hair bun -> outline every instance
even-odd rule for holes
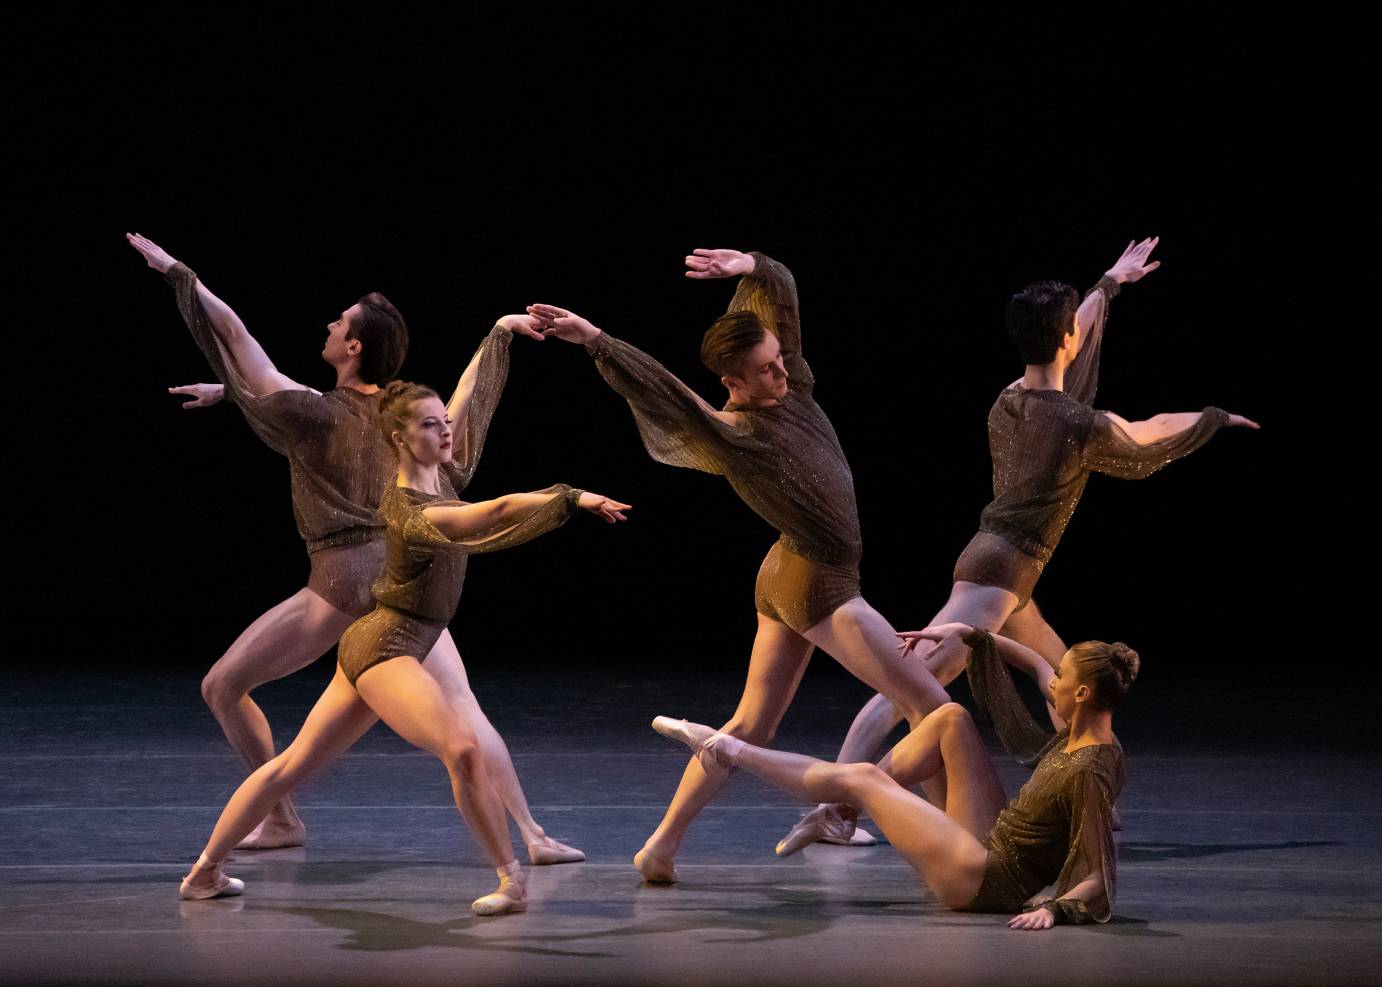
[[[396,398],[416,385],[410,382],[396,379],[387,383],[382,390],[382,400],[388,401]]]
[[[1118,672],[1125,685],[1129,685],[1136,680],[1140,669],[1140,658],[1137,652],[1122,642],[1115,642],[1109,646],[1109,661]]]

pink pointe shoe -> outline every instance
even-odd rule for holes
[[[181,881],[179,895],[182,900],[203,900],[224,897],[232,897],[242,895],[245,887],[243,881],[228,876],[220,871],[219,865],[212,865],[200,859],[190,874]],[[216,878],[211,884],[192,884],[191,881],[194,876],[209,867],[215,867],[217,871]]]
[[[544,836],[539,842],[526,844],[530,861],[535,866],[544,866],[585,861],[586,857],[583,851],[569,846],[549,836]]]
[[[641,850],[635,855],[633,862],[635,867],[646,882],[653,884],[673,884],[679,882],[679,876],[672,861],[654,855],[645,848]]]
[[[526,910],[526,892],[520,866],[516,860],[498,870],[501,886],[495,891],[472,902],[472,909],[475,914],[483,916],[492,916],[522,912]]]
[[[792,855],[814,842],[825,841],[841,845],[869,845],[852,843],[857,828],[853,820],[845,816],[836,805],[819,806],[808,812],[777,845],[775,852],[782,858]],[[875,842],[870,834],[870,842]]]
[[[681,742],[690,748],[704,770],[709,774],[725,773],[733,768],[735,760],[744,746],[743,741],[724,733],[717,732],[704,725],[664,716],[657,716],[652,722],[653,729],[664,736]]]

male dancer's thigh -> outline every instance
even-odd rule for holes
[[[247,693],[262,684],[282,678],[312,663],[335,643],[354,620],[352,616],[334,607],[311,589],[305,588],[258,617],[235,641],[213,667],[208,677],[241,694]]]
[[[813,650],[811,642],[781,622],[759,613],[757,617],[758,627],[753,645],[745,688],[738,707],[730,722],[725,725],[726,731],[760,745],[770,743],[800,684]]]
[[[1026,606],[1010,615],[999,633],[1022,644],[1041,655],[1055,669],[1059,667],[1060,660],[1067,649],[1066,643],[1047,621],[1033,597]]]
[[[856,597],[835,610],[830,616],[807,630],[806,638],[828,653],[859,679],[885,696],[910,720],[918,721],[928,711],[949,700],[943,690],[925,668],[900,656],[897,649],[897,633],[884,617],[871,607],[863,597]]]

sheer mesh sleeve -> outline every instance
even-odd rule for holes
[[[1086,405],[1092,405],[1097,389],[1099,366],[1103,339],[1111,300],[1118,294],[1120,284],[1110,277],[1104,277],[1084,295],[1086,300],[1097,295],[1099,302],[1097,310],[1089,325],[1082,328],[1084,335],[1078,354],[1065,371],[1063,389],[1068,396]]]
[[[1175,460],[1185,456],[1202,446],[1221,428],[1227,424],[1228,414],[1220,409],[1206,406],[1195,424],[1176,434],[1151,443],[1139,444],[1116,422],[1103,413],[1096,412],[1083,451],[1083,463],[1089,470],[1125,479],[1140,479],[1148,476]]]
[[[165,278],[173,288],[178,309],[196,344],[206,357],[217,378],[225,387],[223,400],[229,400],[239,407],[253,430],[271,448],[284,455],[303,437],[314,434],[333,417],[333,410],[317,391],[293,389],[278,391],[262,396],[256,395],[228,357],[198,296],[196,274],[184,264],[176,263],[166,273]]]
[[[562,483],[538,492],[551,495],[550,499],[520,521],[463,539],[449,539],[424,515],[427,507],[446,506],[440,502],[421,505],[410,517],[405,532],[405,540],[429,542],[448,541],[452,544],[464,547],[466,554],[487,554],[512,548],[537,538],[565,524],[576,510],[582,492]]]
[[[745,440],[747,432],[721,421],[709,405],[653,358],[627,343],[603,333],[587,347],[606,382],[629,403],[645,447],[652,458],[662,463],[723,475],[725,458],[736,442]]]
[[[992,724],[1002,746],[1028,767],[1036,764],[1049,748],[1053,736],[1036,722],[1018,693],[1008,668],[998,651],[992,634],[982,629],[976,629],[962,639],[971,650],[967,668],[967,678],[979,710]]]
[[[750,274],[742,276],[735,294],[726,312],[752,311],[778,339],[790,387],[809,394],[814,387],[814,377],[802,354],[798,301],[794,277],[787,267],[759,252],[752,252],[756,269]]]
[[[466,407],[464,427],[458,441],[453,441],[454,454],[451,462],[443,468],[456,493],[463,492],[470,483],[482,452],[489,427],[506,383],[509,370],[509,347],[512,337],[511,331],[497,324],[482,342],[471,361],[476,367],[472,393]]]
[[[1062,921],[1078,924],[1107,922],[1111,916],[1116,890],[1116,851],[1112,823],[1113,806],[1121,784],[1102,762],[1079,772],[1071,793],[1070,838],[1069,851],[1056,885],[1056,898],[1046,906],[1058,910]],[[1063,897],[1088,879],[1094,879],[1094,893],[1083,892],[1080,899]]]

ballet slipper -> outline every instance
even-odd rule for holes
[[[774,851],[781,857],[787,857],[828,836],[847,846],[852,838],[856,828],[853,820],[848,818],[834,804],[815,808],[802,817],[777,846]]]
[[[185,900],[199,900],[238,896],[243,893],[245,886],[243,881],[228,876],[221,872],[218,864],[212,864],[203,857],[199,859],[192,871],[182,880],[179,890],[179,897]],[[191,878],[209,868],[216,868],[216,879],[209,884],[193,884]]]
[[[289,827],[271,824],[266,820],[262,822],[233,848],[237,850],[264,850],[303,846],[305,842],[305,826],[300,823]]]
[[[542,866],[585,861],[585,855],[582,851],[564,844],[549,836],[543,836],[538,842],[526,844],[530,861],[535,866]]]
[[[717,732],[704,725],[659,715],[652,722],[653,729],[664,736],[679,741],[691,749],[706,773],[723,773],[731,769],[737,756],[744,746],[742,741],[729,735]]]
[[[680,880],[672,861],[654,855],[645,848],[637,853],[634,858],[634,865],[646,882],[656,884],[673,884]]]
[[[526,892],[520,866],[516,860],[496,870],[500,877],[500,886],[496,891],[475,900],[472,904],[472,909],[475,914],[483,916],[492,916],[526,911]]]
[[[856,826],[853,833],[847,840],[833,834],[821,837],[818,842],[834,845],[857,847],[875,846],[878,841],[872,834],[865,830]]]

